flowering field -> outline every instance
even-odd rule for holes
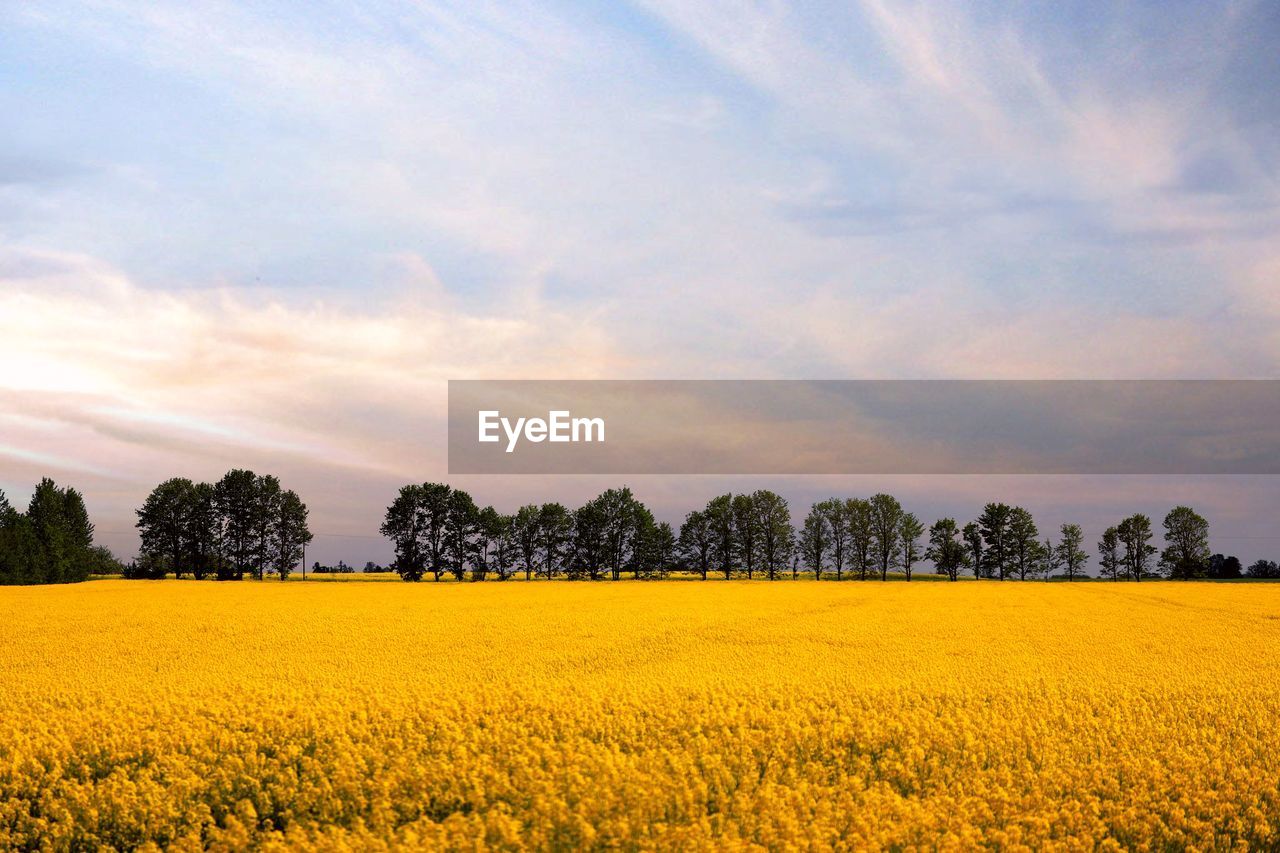
[[[326,847],[820,847],[866,844],[911,848],[1042,847],[1276,848],[1280,837],[1280,585],[1138,584],[582,583],[387,584],[227,583],[98,581],[73,586],[0,590],[0,846],[238,848],[254,843]]]

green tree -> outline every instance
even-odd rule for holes
[[[33,568],[27,574],[38,583],[62,583],[87,580],[91,561],[89,553],[93,542],[93,526],[89,520],[82,496],[73,488],[60,489],[50,478],[43,478],[35,489],[26,514],[38,547],[32,556]]]
[[[813,571],[815,580],[821,580],[823,567],[831,545],[831,530],[830,521],[823,502],[814,503],[803,524],[799,541],[800,555]]]
[[[0,490],[0,585],[33,584],[46,582],[42,574],[43,562],[40,543],[28,515],[15,511]]]
[[[485,506],[478,511],[476,524],[471,577],[472,581],[485,581],[490,571],[498,573],[501,579],[505,579],[495,564],[496,553],[500,546],[500,540],[504,532],[504,522],[510,518],[502,515],[492,506]]]
[[[426,572],[427,558],[423,537],[423,526],[425,521],[423,485],[406,485],[401,488],[397,497],[387,509],[380,530],[381,535],[391,540],[396,555],[390,567],[405,581],[420,581]]]
[[[186,505],[183,512],[184,522],[183,540],[187,549],[187,563],[196,580],[202,580],[211,575],[216,575],[223,561],[219,550],[220,520],[217,510],[215,486],[211,484],[202,482],[193,485],[186,495]]]
[[[450,494],[445,526],[444,539],[445,566],[455,579],[460,581],[464,579],[468,568],[475,558],[476,546],[475,538],[479,523],[479,509],[470,494],[460,489],[454,489]]]
[[[252,570],[257,550],[258,518],[258,478],[252,471],[241,469],[232,469],[214,487],[215,503],[220,522],[222,549],[227,562],[218,573],[218,580],[239,580]]]
[[[94,575],[123,575],[125,568],[124,564],[113,555],[109,549],[103,546],[95,546],[89,549],[89,574]]]
[[[545,576],[550,579],[557,573],[571,546],[574,529],[573,518],[567,509],[560,503],[546,503],[539,508],[539,553]]]
[[[872,559],[874,539],[872,505],[867,499],[851,498],[846,500],[846,517],[850,534],[850,549],[852,560],[851,570],[857,570],[860,580],[866,580],[873,564]]]
[[[448,558],[447,545],[451,513],[453,509],[453,488],[444,483],[424,483],[421,488],[421,521],[420,528],[426,564],[435,581],[439,582],[442,575],[447,569]]]
[[[487,520],[482,522],[485,526],[485,531],[490,543],[490,548],[487,563],[500,581],[507,581],[515,574],[519,550],[515,534],[514,515],[495,513],[491,516],[486,516]]]
[[[139,560],[132,573],[140,577],[161,577],[171,571],[177,579],[188,571],[197,579],[203,579],[216,571],[219,559],[219,543],[224,523],[217,504],[215,487],[207,483],[195,483],[185,478],[172,478],[157,485],[136,512],[140,543]],[[267,559],[267,565],[273,565],[273,559]]]
[[[190,479],[173,478],[156,485],[136,513],[140,543],[139,557],[173,572],[176,578],[181,578],[192,550],[190,539],[191,532],[189,515],[193,507],[193,493],[195,486]]]
[[[1237,579],[1243,577],[1243,567],[1239,559],[1235,556],[1225,556],[1221,554],[1214,554],[1210,559],[1208,577],[1216,579]]]
[[[618,489],[608,489],[597,498],[605,518],[605,527],[604,531],[607,567],[613,580],[619,580],[623,570],[634,562],[640,528],[648,511],[634,496],[629,487]],[[650,513],[648,523],[654,522]]]
[[[43,478],[34,491],[26,515],[30,522],[38,544],[34,573],[37,583],[62,583],[71,569],[72,558],[69,534],[63,512],[63,494],[51,479]]]
[[[68,542],[76,559],[80,559],[92,548],[95,529],[90,519],[82,494],[74,488],[68,487],[62,490],[64,524],[66,529]]]
[[[1259,559],[1249,567],[1246,573],[1247,577],[1255,579],[1280,579],[1280,566],[1274,561]]]
[[[73,488],[59,488],[52,479],[44,478],[35,488],[25,513],[19,513],[0,491],[0,584],[39,584],[84,581],[101,561],[93,542],[94,529],[81,493]]]
[[[282,491],[279,479],[272,475],[261,475],[256,478],[254,489],[254,515],[253,519],[254,541],[252,570],[258,581],[263,579],[267,568],[277,561],[273,546],[277,538],[276,528],[280,522]]]
[[[831,567],[835,572],[837,580],[842,580],[843,571],[849,558],[851,546],[851,532],[849,518],[849,505],[847,501],[832,497],[815,505],[825,521],[827,529],[831,556]]]
[[[759,520],[753,497],[747,494],[733,496],[731,505],[733,522],[734,540],[737,547],[737,558],[739,566],[745,570],[749,579],[753,577],[759,548]]]
[[[1174,579],[1193,579],[1207,577],[1210,558],[1208,521],[1189,506],[1178,506],[1171,510],[1164,519],[1165,545],[1159,561],[1161,569]]]
[[[975,521],[965,525],[962,535],[968,552],[968,561],[976,581],[989,575],[987,568],[985,542],[980,524]]]
[[[1034,572],[1036,561],[1039,531],[1031,513],[1023,507],[1012,507],[1009,513],[1007,531],[1009,558],[1011,570],[1016,570],[1020,580],[1026,580],[1028,572]]]
[[[651,512],[646,508],[641,507],[637,523],[636,543],[632,559],[632,571],[636,578],[666,578],[677,561],[677,542],[675,533],[670,524],[666,522],[656,522]]]
[[[966,564],[968,559],[965,545],[960,538],[960,532],[954,518],[943,518],[936,521],[929,529],[929,545],[924,557],[933,562],[938,573],[946,576],[952,581],[957,581],[960,571]]]
[[[1136,514],[1123,520],[1117,528],[1124,551],[1123,565],[1127,576],[1137,582],[1150,573],[1151,559],[1157,549],[1149,543],[1153,536],[1150,518],[1142,514]]]
[[[512,520],[512,535],[515,549],[524,570],[526,580],[531,580],[533,574],[537,571],[538,553],[540,538],[540,507],[534,503],[519,507]]]
[[[760,564],[770,580],[775,580],[779,572],[784,572],[791,560],[794,544],[794,533],[788,503],[784,498],[769,490],[759,490],[750,495],[755,516]]]
[[[695,510],[688,513],[680,528],[677,548],[685,564],[700,574],[701,579],[705,581],[712,567],[715,543],[714,534],[705,512]]]
[[[572,513],[572,535],[566,569],[568,576],[573,579],[597,580],[603,577],[609,561],[608,529],[609,523],[609,513],[602,495],[598,496],[577,509]]]
[[[1063,565],[1061,553],[1052,543],[1047,535],[1044,541],[1035,543],[1033,554],[1034,572],[1043,576],[1048,583]]]
[[[1123,564],[1120,552],[1121,544],[1119,530],[1115,525],[1106,529],[1097,545],[1099,556],[1099,575],[1103,578],[1108,578],[1113,581],[1118,580]]]
[[[486,579],[490,570],[490,563],[493,544],[493,536],[492,532],[495,528],[499,514],[492,505],[483,507],[477,509],[473,545],[470,578],[473,582],[481,582]]]
[[[738,551],[734,521],[732,495],[726,494],[714,498],[708,502],[705,513],[713,539],[713,559],[727,581],[732,577],[735,566],[735,558]]]
[[[908,512],[902,515],[899,524],[899,540],[901,544],[901,563],[907,581],[911,579],[913,565],[921,558],[920,539],[924,533],[924,526],[915,514]]]
[[[977,521],[986,547],[986,554],[984,560],[984,570],[987,577],[994,575],[1001,581],[1005,580],[1010,564],[1010,524],[1013,511],[1011,507],[1002,503],[988,503]]]
[[[1060,530],[1061,538],[1059,544],[1051,552],[1059,565],[1066,569],[1066,573],[1069,581],[1084,575],[1084,567],[1088,560],[1088,555],[1083,549],[1083,531],[1079,525],[1068,523],[1061,526]]]
[[[308,526],[308,508],[293,490],[287,490],[280,493],[275,502],[277,517],[271,529],[268,547],[269,563],[281,581],[286,580],[302,559],[305,546],[313,538]]]
[[[887,575],[890,569],[896,567],[901,553],[900,530],[903,513],[901,505],[894,497],[882,493],[872,496],[870,502],[871,527],[873,556],[880,571],[882,581],[887,579]]]

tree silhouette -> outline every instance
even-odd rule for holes
[[[1149,544],[1153,535],[1150,518],[1142,514],[1135,514],[1123,520],[1117,528],[1118,535],[1125,552],[1122,563],[1127,577],[1137,582],[1149,574],[1152,556],[1156,553],[1156,548]]]
[[[734,569],[735,556],[738,549],[733,514],[732,495],[726,494],[714,498],[708,502],[705,513],[713,539],[713,556],[716,564],[726,580],[731,579]]]
[[[222,552],[227,561],[218,574],[219,579],[241,579],[252,570],[256,550],[258,527],[258,478],[252,471],[241,469],[232,469],[215,486],[215,504],[220,521]]]
[[[512,528],[511,532],[515,549],[524,571],[526,580],[531,580],[533,574],[537,572],[539,541],[540,543],[540,507],[535,504],[527,504],[519,508],[512,519]]]
[[[750,498],[756,522],[760,563],[770,580],[775,580],[780,572],[784,572],[791,560],[794,546],[794,533],[788,503],[784,498],[769,490],[757,490]]]
[[[943,518],[936,521],[929,530],[929,545],[924,557],[934,563],[937,572],[946,576],[952,581],[957,581],[960,570],[969,562],[966,548],[960,538],[960,532],[954,519],[950,518]]]
[[[1083,530],[1078,524],[1063,524],[1060,529],[1061,537],[1060,541],[1054,552],[1059,564],[1066,569],[1067,576],[1069,581],[1084,574],[1084,567],[1088,559],[1088,554],[1082,549],[1083,539]]]
[[[288,490],[281,493],[277,502],[277,522],[273,525],[269,549],[272,567],[281,581],[286,580],[302,559],[304,548],[313,538],[307,524],[308,509],[295,492]]]
[[[380,530],[381,534],[391,540],[395,551],[395,559],[390,567],[405,581],[420,581],[426,572],[426,553],[423,542],[424,506],[423,486],[417,485],[408,485],[401,488],[397,497],[387,509]]]
[[[900,529],[903,513],[901,505],[892,495],[882,493],[872,496],[869,502],[871,529],[871,541],[874,559],[880,571],[882,581],[886,580],[889,570],[897,566],[901,551],[900,544]]]
[[[1007,532],[1008,554],[1011,571],[1016,570],[1019,580],[1025,580],[1029,571],[1033,571],[1040,553],[1039,532],[1032,514],[1021,506],[1009,509]]]
[[[1099,573],[1101,577],[1108,578],[1113,581],[1118,580],[1123,568],[1123,559],[1120,552],[1122,545],[1118,528],[1114,526],[1106,528],[1097,546],[1100,557],[1099,562]]]
[[[739,566],[745,570],[748,579],[753,578],[758,552],[759,521],[754,503],[750,494],[734,495],[731,500],[734,540],[737,547],[737,561]]]
[[[969,522],[963,529],[963,538],[968,550],[970,565],[976,581],[987,575],[985,543],[980,525],[976,522]]]
[[[1001,581],[1005,580],[1010,563],[1010,525],[1013,512],[1011,507],[1002,503],[988,503],[977,521],[986,549],[983,566],[986,576],[990,577],[994,574]]]
[[[908,512],[902,515],[899,525],[899,539],[901,543],[901,563],[905,577],[909,582],[912,576],[913,565],[921,558],[920,539],[924,532],[923,525],[915,514]]]
[[[831,530],[829,518],[824,509],[824,501],[813,505],[804,522],[799,541],[800,554],[813,572],[816,580],[821,580],[823,566],[831,544]]]
[[[707,514],[702,511],[695,510],[688,513],[680,529],[678,543],[678,551],[685,563],[699,573],[702,580],[706,580],[712,567],[715,544],[714,532],[709,522]]]
[[[560,569],[560,564],[566,557],[572,542],[574,524],[572,516],[561,503],[545,503],[539,508],[538,529],[538,551],[543,574],[550,580]]]
[[[1237,579],[1243,576],[1243,567],[1239,559],[1234,556],[1225,556],[1221,554],[1214,554],[1210,559],[1208,577],[1216,579]]]
[[[835,572],[837,580],[841,580],[849,556],[852,534],[849,516],[849,507],[847,501],[833,497],[815,505],[825,520],[830,544],[831,565]]]
[[[443,541],[444,566],[457,580],[462,581],[475,556],[476,545],[475,538],[479,522],[479,509],[470,494],[462,490],[454,489],[449,495],[445,518]]]
[[[857,498],[846,499],[846,516],[848,521],[850,534],[850,546],[853,559],[852,568],[858,570],[859,580],[866,580],[873,566],[872,557],[874,538],[872,519],[872,507],[868,500]]]
[[[1178,506],[1171,510],[1164,519],[1165,539],[1166,544],[1159,561],[1161,569],[1174,579],[1189,579],[1202,578],[1208,576],[1210,556],[1208,521],[1188,506]]]

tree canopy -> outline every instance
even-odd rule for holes
[[[106,549],[94,544],[94,530],[82,494],[74,488],[58,486],[52,479],[44,478],[35,488],[26,511],[18,512],[0,490],[0,584],[45,584],[84,581],[93,573],[119,571],[119,565]]]

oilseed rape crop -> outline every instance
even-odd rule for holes
[[[96,581],[75,586],[0,590],[0,848],[282,848],[957,849],[1243,849],[1280,847],[1280,585],[721,582],[405,584]]]

